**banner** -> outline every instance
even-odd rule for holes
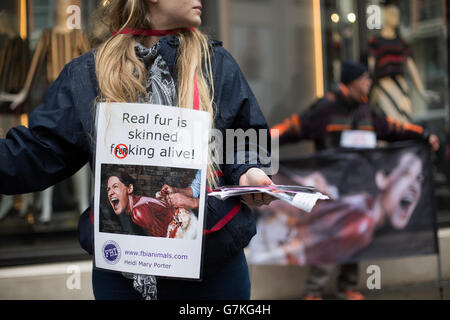
[[[368,259],[390,258],[437,253],[436,219],[429,145],[416,142],[401,142],[382,149],[336,149],[323,151],[310,156],[281,161],[279,174],[272,177],[275,184],[294,184],[315,187],[333,200],[320,201],[309,214],[281,201],[274,201],[268,206],[261,207],[258,211],[257,226],[257,234],[250,243],[248,253],[249,264],[283,264],[306,265],[353,262]]]
[[[130,273],[182,278],[199,279],[202,253],[202,235],[204,216],[204,211],[210,118],[208,113],[180,108],[146,104],[99,103],[97,114],[97,126],[95,172],[94,224],[95,264],[97,268]]]

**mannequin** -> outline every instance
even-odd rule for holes
[[[23,86],[27,74],[27,70],[29,66],[30,54],[27,41],[20,38],[20,37],[12,26],[14,25],[6,12],[0,12],[0,93],[17,93]]]
[[[72,29],[67,25],[68,17],[67,8],[71,5],[80,5],[79,1],[75,0],[56,0],[55,21],[53,28],[44,30],[37,45],[25,83],[21,91],[17,94],[3,94],[0,99],[12,101],[10,108],[13,110],[24,101],[29,95],[32,88],[33,81],[37,78],[41,66],[45,67],[45,77],[47,86],[54,82],[65,65],[72,60],[88,51],[90,48],[88,37],[84,32],[78,29]],[[74,177],[75,189],[78,193],[78,204],[80,213],[84,211],[89,205],[89,172],[86,165]],[[54,185],[41,193],[42,197],[42,209],[40,217],[40,221],[45,223],[50,221],[53,209],[52,206],[52,200]]]
[[[8,14],[4,11],[0,12],[0,102],[1,108],[0,112],[2,113],[0,124],[0,137],[12,127],[20,124],[20,115],[21,111],[18,107],[12,115],[9,108],[10,102],[1,98],[6,94],[13,94],[18,92],[23,87],[29,66],[30,54],[27,41],[20,38],[17,32],[13,26],[15,25]],[[0,220],[6,217],[9,212],[13,209],[16,196],[2,195],[0,203]],[[24,216],[32,202],[32,194],[23,194],[20,202],[19,215]]]
[[[68,16],[67,11],[68,6],[73,5],[78,5],[80,1],[72,0],[56,0],[55,23],[53,28],[44,30],[40,38],[36,48],[26,80],[24,87],[19,94],[9,96],[12,102],[11,109],[15,109],[20,103],[24,101],[29,94],[33,82],[36,78],[39,71],[40,66],[45,66],[46,81],[48,85],[54,82],[65,65],[72,60],[88,51],[90,48],[87,36],[83,31],[76,29],[70,29],[67,25]]]
[[[407,70],[414,85],[423,99],[427,102],[437,98],[435,93],[425,90],[424,86],[420,78],[417,68],[413,59],[411,50],[407,43],[399,36],[397,29],[400,23],[400,11],[397,6],[390,4],[384,8],[384,15],[385,19],[383,28],[379,36],[372,37],[369,42],[370,52],[368,60],[369,69],[374,76],[375,80],[370,99],[372,104],[379,108],[382,112],[398,121],[407,122],[411,122],[412,110],[411,106],[410,91],[405,76]]]

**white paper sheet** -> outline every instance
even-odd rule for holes
[[[170,277],[199,279],[202,253],[202,232],[204,217],[204,205],[189,211],[187,216],[177,215],[177,222],[171,216],[175,214],[173,208],[157,197],[157,191],[165,184],[174,185],[186,179],[185,185],[176,187],[189,187],[189,179],[194,178],[197,172],[201,170],[201,191],[206,188],[206,171],[210,122],[209,114],[205,112],[150,104],[99,103],[97,113],[97,128],[95,164],[94,223],[95,263],[96,267],[116,271]],[[126,193],[127,197],[122,197],[119,188],[121,184],[114,185],[115,178],[108,175],[107,170],[113,170],[116,166],[127,171],[135,179],[132,193]],[[181,229],[187,225],[191,228],[185,238]],[[149,194],[134,194],[139,190],[154,190]],[[200,205],[205,203],[205,196],[202,191],[199,201]],[[170,215],[171,227],[166,229],[168,215]]]

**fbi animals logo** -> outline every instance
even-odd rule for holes
[[[120,259],[121,255],[121,250],[119,246],[116,242],[112,241],[107,241],[103,246],[102,251],[104,260],[109,264],[115,265]]]

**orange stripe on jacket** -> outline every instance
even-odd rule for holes
[[[287,132],[292,131],[300,132],[301,128],[301,123],[300,118],[297,114],[293,114],[290,118],[285,119],[283,122],[272,127],[270,132],[273,139],[273,137],[281,136]]]
[[[352,128],[351,125],[335,124],[329,124],[328,126],[327,124],[326,130],[327,132],[338,131],[348,130]]]
[[[359,126],[358,129],[359,130],[371,131],[375,131],[374,127],[370,125],[362,125],[364,126]]]
[[[394,129],[397,130],[403,130],[412,131],[421,134],[425,131],[424,130],[421,126],[409,123],[403,123],[400,121],[396,120],[389,116],[386,117],[386,118],[388,122],[391,127],[394,126]]]
[[[408,123],[404,123],[403,126],[404,130],[407,130],[419,133],[420,134],[421,134],[425,131],[424,130],[421,126],[413,124]]]

